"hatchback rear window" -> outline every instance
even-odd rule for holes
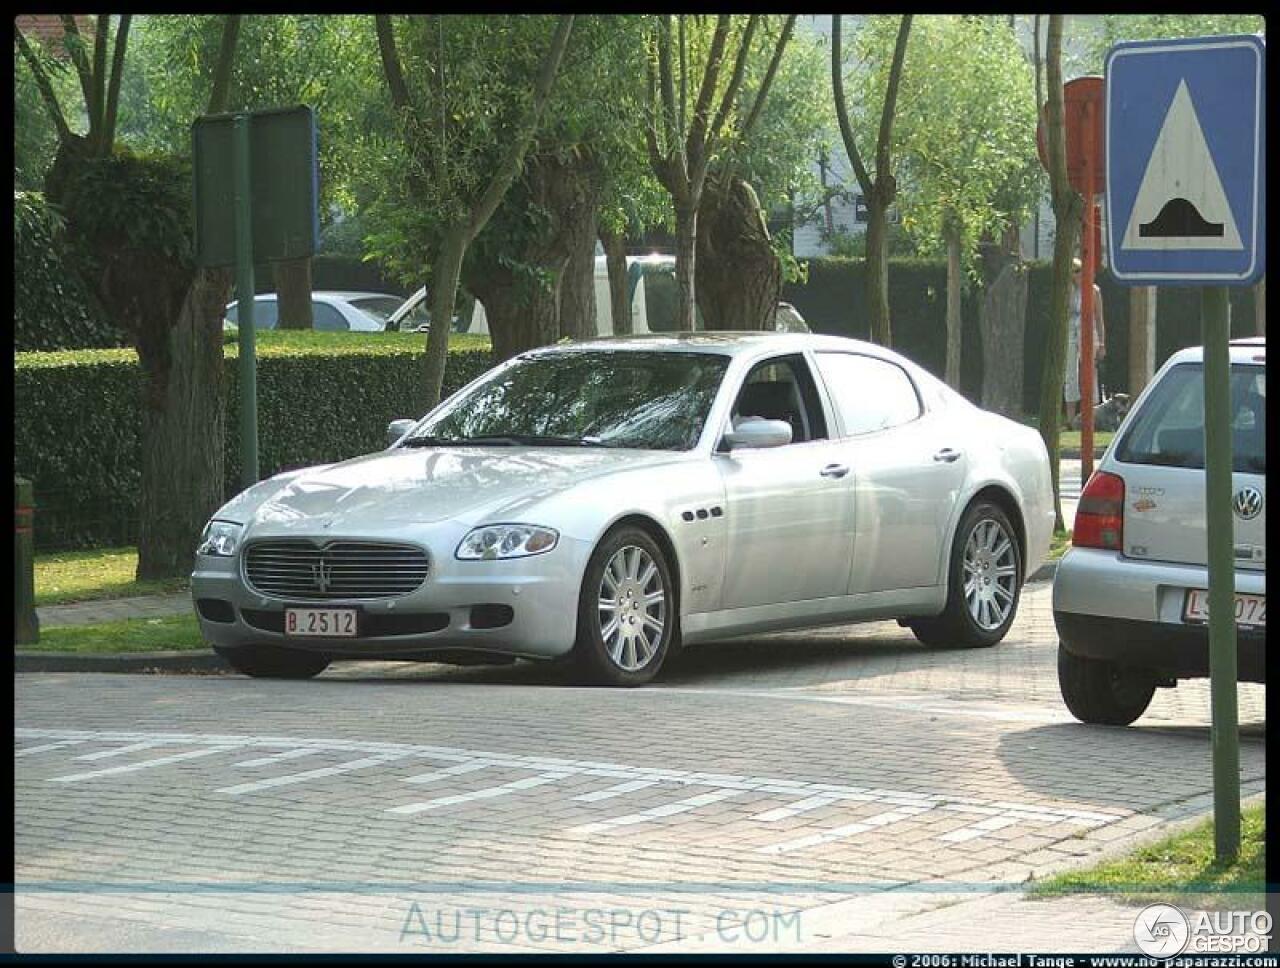
[[[1202,363],[1186,363],[1171,368],[1148,398],[1119,443],[1115,456],[1120,462],[1198,468],[1204,468],[1204,384]],[[1233,467],[1236,472],[1265,473],[1266,406],[1265,370],[1262,366],[1238,365],[1232,367],[1230,385]]]

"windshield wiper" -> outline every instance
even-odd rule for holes
[[[468,443],[466,439],[440,437],[428,435],[419,435],[406,438],[401,441],[401,446],[410,447],[460,446]]]
[[[492,435],[480,435],[468,438],[468,442],[488,445],[527,446],[554,446],[599,447],[608,446],[597,438],[531,434],[494,434]]]

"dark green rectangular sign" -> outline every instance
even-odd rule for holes
[[[251,196],[253,258],[257,261],[291,259],[309,256],[315,253],[318,236],[318,165],[315,114],[309,106],[250,111]],[[193,137],[196,259],[201,266],[230,266],[236,262],[233,133],[234,113],[201,117],[193,123]]]

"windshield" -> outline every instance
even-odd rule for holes
[[[1152,392],[1119,445],[1116,456],[1121,462],[1195,468],[1204,468],[1204,382],[1202,365],[1189,363],[1174,366]],[[1236,472],[1265,473],[1266,401],[1265,370],[1262,366],[1236,365],[1231,367],[1230,388],[1233,468]]]
[[[380,322],[384,322],[404,302],[396,297],[386,296],[376,296],[351,299],[349,303]]]
[[[597,445],[662,450],[687,450],[695,446],[728,363],[728,357],[715,354],[630,351],[557,351],[527,355],[493,374],[468,391],[455,397],[437,414],[419,426],[406,443],[419,436],[447,442],[484,437],[511,437],[530,444],[543,437],[547,444],[583,441]]]

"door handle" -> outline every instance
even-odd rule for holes
[[[831,478],[840,478],[845,476],[849,471],[849,466],[842,464],[834,463],[826,466],[820,471],[820,476]]]
[[[945,447],[933,455],[933,460],[939,462],[946,462],[950,463],[956,461],[962,456],[962,452],[949,447]]]

